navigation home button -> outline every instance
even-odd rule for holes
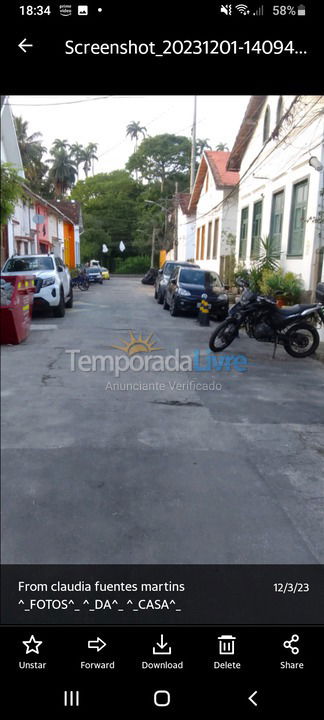
[[[154,705],[158,707],[167,707],[170,705],[171,699],[170,692],[166,690],[158,690],[154,692]]]

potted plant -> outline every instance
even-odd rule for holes
[[[302,279],[292,272],[284,273],[283,269],[280,268],[275,271],[269,269],[265,269],[262,274],[262,280],[260,286],[261,292],[265,295],[271,296],[276,298],[277,305],[280,307],[289,304],[299,303],[303,285]]]
[[[300,302],[302,290],[303,290],[303,282],[301,277],[292,272],[286,272],[283,278],[284,282],[284,290],[283,297],[285,300],[287,305],[293,305]]]

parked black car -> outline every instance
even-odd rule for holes
[[[90,283],[97,282],[101,284],[103,283],[103,280],[100,268],[97,266],[92,266],[94,267],[90,267],[86,268],[86,272],[88,279]]]
[[[173,272],[167,285],[164,298],[163,307],[170,310],[171,315],[175,316],[183,311],[194,311],[198,312],[198,305],[202,294],[206,293],[208,301],[211,306],[210,313],[218,320],[222,320],[227,316],[229,303],[228,296],[224,291],[224,287],[217,273],[212,271],[185,267],[176,267]]]
[[[166,288],[172,273],[176,267],[200,268],[199,266],[192,263],[177,261],[168,261],[159,269],[155,284],[155,289],[154,296],[158,303],[162,305],[164,298]]]

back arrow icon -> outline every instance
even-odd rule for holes
[[[248,698],[251,703],[255,706],[257,707],[257,703],[253,700],[254,696],[256,695],[258,691],[254,691],[249,697],[250,698]]]
[[[18,45],[18,46],[22,51],[26,53],[27,52],[26,48],[29,47],[33,47],[33,44],[29,44],[25,41],[28,39],[24,38]]]

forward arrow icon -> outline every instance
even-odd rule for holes
[[[106,645],[106,644],[101,638],[97,637],[97,639],[88,641],[88,648],[91,649],[96,649],[97,651],[98,652],[102,650]]]

